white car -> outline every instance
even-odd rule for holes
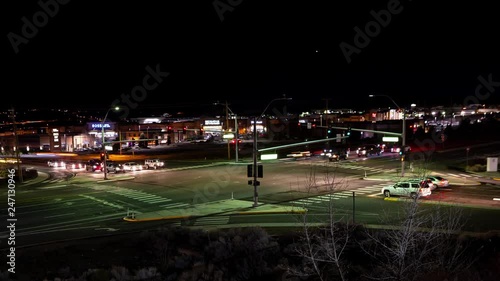
[[[449,185],[449,181],[446,179],[440,176],[436,176],[432,175],[433,176],[428,176],[427,179],[431,181],[435,187],[448,187]]]
[[[165,162],[159,159],[146,159],[144,165],[145,169],[155,169],[162,168],[165,166]]]
[[[139,171],[143,169],[143,166],[135,162],[127,162],[122,165],[124,170],[127,171]]]
[[[432,191],[429,185],[426,181],[418,180],[410,180],[398,182],[392,185],[388,185],[383,187],[381,191],[384,197],[398,196],[409,197],[415,199],[421,197],[431,196]]]

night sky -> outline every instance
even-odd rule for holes
[[[271,100],[285,96],[294,99],[288,103],[290,111],[303,111],[320,108],[344,108],[365,109],[369,107],[393,106],[385,98],[369,99],[371,93],[389,95],[403,107],[413,103],[423,106],[462,104],[467,97],[474,97],[476,87],[481,84],[478,77],[491,80],[489,92],[483,87],[480,103],[500,103],[500,77],[499,60],[500,56],[497,9],[487,1],[425,1],[227,1],[105,1],[41,1],[8,1],[3,9],[4,29],[5,78],[3,107],[14,106],[18,108],[41,107],[109,108],[113,103],[123,104],[122,94],[138,93],[133,111],[157,110],[172,113],[183,111],[199,112],[214,108],[213,102],[228,102],[233,111],[248,114],[262,111]],[[26,26],[34,23],[34,15],[39,26],[36,32]],[[46,12],[40,3],[47,3]]]

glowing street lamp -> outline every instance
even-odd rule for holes
[[[104,157],[103,161],[103,165],[100,169],[104,169],[104,180],[107,180],[107,162],[106,164],[107,157],[105,145],[105,135],[104,124],[110,111],[113,110],[118,111],[119,109],[118,105],[117,107],[111,108],[108,109],[102,122],[101,121],[101,125],[102,145],[102,154]]]
[[[258,170],[257,163],[257,156],[258,152],[257,147],[257,130],[256,126],[257,120],[261,118],[265,113],[269,107],[274,101],[283,100],[292,100],[292,98],[277,98],[270,101],[262,113],[258,116],[253,118],[253,131],[254,135],[253,142],[253,171],[252,169],[253,177],[253,181],[252,181],[254,189],[254,200],[253,207],[257,207],[258,205],[258,188],[257,188],[260,183],[257,181],[258,173],[257,168]]]
[[[374,97],[378,97],[380,96],[388,98],[403,114],[402,123],[402,135],[401,133],[402,139],[402,146],[403,154],[401,160],[401,176],[404,177],[405,171],[405,164],[404,159],[405,161],[405,154],[404,156],[405,151],[406,141],[406,117],[405,109],[400,107],[390,96],[386,95],[369,95],[370,98]]]

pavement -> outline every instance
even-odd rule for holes
[[[234,199],[228,199],[224,200],[214,201],[193,205],[191,207],[158,211],[145,213],[140,213],[130,212],[123,219],[129,222],[139,222],[161,220],[188,219],[217,215],[245,215],[268,214],[282,214],[286,213],[291,214],[299,214],[306,213],[307,209],[300,207],[289,206],[273,204],[259,204],[255,207],[253,207],[253,202],[249,201]]]
[[[234,199],[223,200],[215,201],[192,205],[185,208],[168,209],[144,213],[133,211],[129,211],[123,219],[128,222],[140,222],[164,220],[174,220],[199,218],[207,216],[220,215],[244,215],[267,214],[284,214],[282,213],[297,214],[306,213],[308,209],[294,206],[261,203],[254,207],[253,202],[249,201]],[[450,171],[443,172],[437,171],[427,171],[426,174],[430,174],[441,175],[449,180],[451,185],[471,186],[486,183],[497,185],[500,189],[500,172],[466,173],[454,173],[458,176],[450,176]],[[420,176],[415,172],[407,171],[404,177],[394,173],[379,174],[362,177],[363,180],[380,181],[386,181],[390,180],[397,181],[407,178],[415,178]],[[49,175],[39,171],[39,176],[35,179],[29,180],[19,185],[26,186],[48,179]],[[112,179],[114,181],[131,179],[125,176]],[[95,182],[103,182],[101,179]],[[72,179],[71,182],[78,179]]]

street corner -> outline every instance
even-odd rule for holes
[[[179,215],[171,216],[138,216],[130,215],[122,218],[124,221],[129,222],[148,222],[152,221],[169,220],[176,220],[187,219],[191,217],[189,216],[177,216]]]
[[[272,206],[267,205],[263,205],[252,209],[242,211],[238,211],[233,214],[242,215],[246,215],[267,214],[304,214],[308,212],[307,208],[298,207],[286,206],[280,206],[276,205]]]

